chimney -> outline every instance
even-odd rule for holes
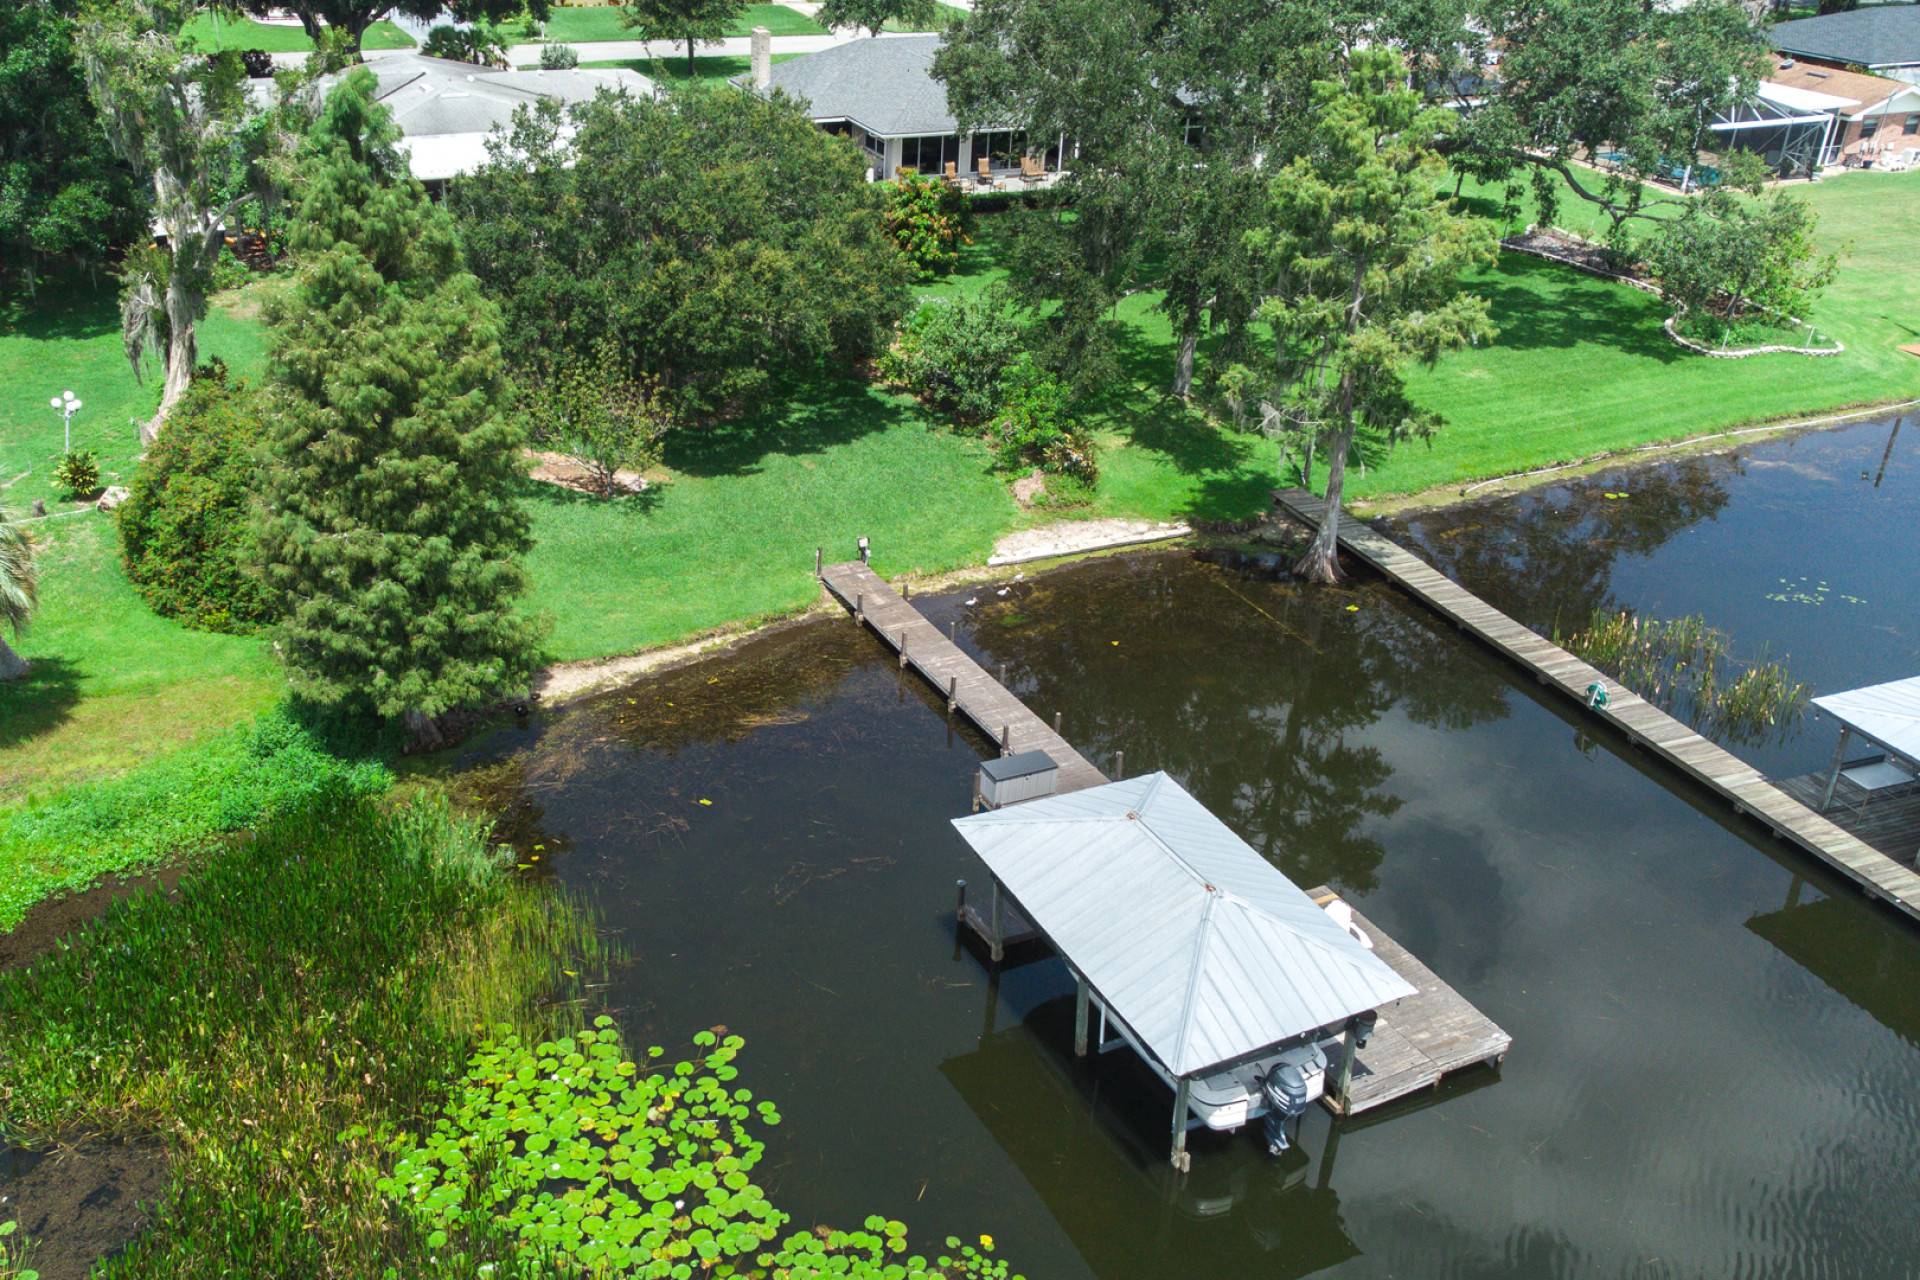
[[[750,59],[752,83],[756,89],[766,89],[771,83],[771,34],[768,28],[758,25],[751,30],[750,45]]]

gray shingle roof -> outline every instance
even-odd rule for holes
[[[1413,988],[1165,773],[1156,773],[961,818],[952,823],[1028,915],[1162,1064],[1175,1076],[1196,1075],[1413,994]]]
[[[771,85],[806,104],[809,116],[817,121],[850,119],[877,136],[902,136],[952,133],[958,122],[948,110],[944,86],[930,76],[932,60],[944,41],[940,35],[904,35],[863,38],[778,63],[771,68]]]
[[[637,95],[651,96],[654,87],[646,77],[625,69],[502,70],[410,53],[372,58],[365,65],[378,82],[377,98],[388,108],[405,138],[489,132],[495,126],[508,127],[516,108],[550,98],[566,103],[589,100],[601,89],[624,89]],[[324,94],[344,71],[322,79],[319,88]]]
[[[1872,68],[1920,64],[1920,4],[1891,3],[1780,23],[1773,27],[1768,36],[1775,49],[1799,55]]]

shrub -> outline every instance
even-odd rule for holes
[[[1069,391],[1056,377],[1039,368],[1030,355],[1021,355],[1007,371],[1000,385],[1001,408],[988,426],[988,438],[1002,467],[1036,466],[1050,475],[1069,478],[1077,484],[1063,487],[1057,499],[1072,491],[1084,495],[1098,479],[1094,444],[1071,416]]]
[[[1789,324],[1788,316],[1804,315],[1836,273],[1837,255],[1819,253],[1815,243],[1816,213],[1803,202],[1781,191],[1762,198],[1746,198],[1727,188],[1718,188],[1693,200],[1681,216],[1666,221],[1645,245],[1646,269],[1673,310],[1677,328],[1699,338],[1725,344],[1758,319],[1767,326]]]
[[[245,633],[272,619],[267,594],[253,570],[255,542],[250,522],[254,475],[250,452],[257,429],[258,401],[245,385],[230,381],[225,367],[216,361],[201,367],[133,478],[128,499],[117,511],[124,558],[128,576],[154,611],[204,630]]]
[[[420,50],[428,56],[488,66],[504,67],[508,65],[505,38],[494,24],[482,21],[463,29],[447,24],[437,25],[429,31]]]
[[[889,185],[884,221],[910,265],[922,280],[950,273],[958,263],[960,246],[971,243],[971,218],[964,195],[945,182],[906,173]]]
[[[97,454],[91,450],[74,450],[63,455],[55,470],[55,481],[69,497],[76,500],[84,499],[100,492],[100,468]]]
[[[563,355],[541,371],[524,377],[522,386],[529,438],[536,444],[560,452],[587,470],[594,489],[605,499],[620,491],[619,471],[642,470],[656,462],[669,421],[657,383],[636,379],[611,343],[601,343],[591,359],[582,360]]]
[[[976,296],[924,304],[910,320],[881,363],[883,376],[965,425],[989,421],[1000,408],[1000,383],[1022,350],[1025,333],[1003,292],[989,289]]]
[[[579,66],[579,55],[577,49],[565,44],[544,44],[541,49],[539,65],[544,70],[574,69]]]

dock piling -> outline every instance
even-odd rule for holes
[[[1053,719],[1053,728],[1055,733],[1060,734],[1062,727],[1062,711],[1056,710]]]
[[[907,634],[904,629],[898,633],[899,666],[903,671],[908,663]]]
[[[1075,971],[1076,997],[1074,1042],[1074,1052],[1077,1057],[1086,1057],[1088,1050],[1089,998],[1089,985],[1084,975]]]
[[[864,623],[865,619],[864,614],[864,593],[856,593],[854,613],[853,615],[857,625]]]
[[[966,907],[967,881],[963,879],[956,879],[956,920],[964,920]]]
[[[824,547],[817,546],[816,551],[815,574],[816,580],[822,576]]]
[[[958,677],[950,674],[947,685],[947,711],[950,716],[955,711],[957,704],[957,689]]]
[[[1010,736],[1010,727],[1003,723],[1000,738],[1000,749],[1003,756],[1011,755]]]
[[[1116,751],[1115,756],[1115,762],[1114,777],[1117,779],[1125,779],[1124,756],[1124,751]]]

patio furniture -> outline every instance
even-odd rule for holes
[[[992,179],[989,157],[983,154],[978,158],[977,167],[978,181],[984,185],[991,185]]]
[[[1043,163],[1038,159],[1032,156],[1021,156],[1021,172],[1023,177],[1031,180],[1038,179],[1044,176],[1045,170]]]

